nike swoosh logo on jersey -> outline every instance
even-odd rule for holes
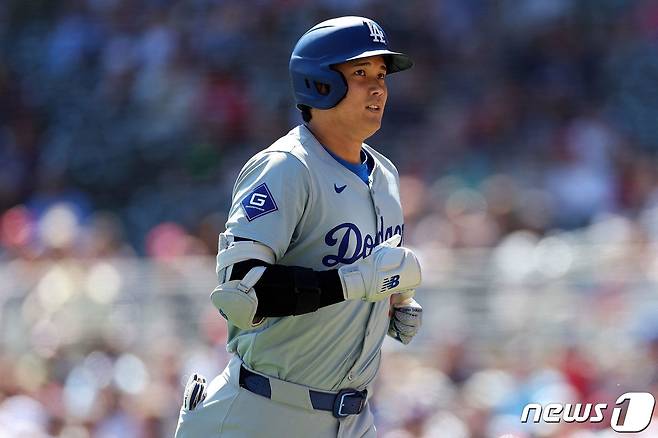
[[[335,192],[340,194],[347,186],[348,185],[344,185],[340,187],[335,184],[334,185]]]

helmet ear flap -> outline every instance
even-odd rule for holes
[[[331,85],[321,82],[317,81],[313,81],[316,90],[319,94],[323,96],[327,96],[330,92],[331,87],[329,86]],[[311,89],[311,82],[308,78],[304,78],[304,82],[307,89]]]
[[[322,96],[326,96],[330,94],[331,88],[332,87],[328,84],[315,81],[314,84],[318,93]]]
[[[313,108],[322,109],[331,109],[341,101],[347,92],[347,83],[341,73],[329,67],[319,67],[307,61],[295,59],[291,64],[291,77],[296,99],[298,104],[304,104]]]

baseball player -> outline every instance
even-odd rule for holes
[[[176,437],[368,437],[376,435],[368,400],[381,360],[381,347],[386,333],[406,345],[421,326],[422,308],[411,298],[421,279],[420,265],[412,251],[400,245],[404,228],[397,170],[388,159],[363,142],[379,129],[387,99],[386,75],[412,67],[409,56],[389,50],[387,35],[375,21],[360,17],[341,17],[316,24],[297,41],[289,63],[293,91],[305,122],[250,159],[242,169],[235,184],[225,233],[220,234],[217,261],[218,285],[210,299],[229,323],[228,351],[235,354],[226,369],[207,386],[204,377],[194,374],[187,383]]]

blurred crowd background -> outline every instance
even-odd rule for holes
[[[522,425],[518,418],[526,402],[609,402],[628,390],[658,392],[658,5],[650,0],[418,0],[403,2],[376,0],[137,0],[0,0],[0,437],[172,437],[186,377],[195,369],[213,377],[227,361],[225,324],[209,303],[218,233],[223,231],[232,185],[244,161],[301,122],[290,92],[286,66],[295,40],[314,23],[339,15],[365,15],[377,20],[386,30],[392,47],[412,55],[417,65],[410,71],[388,78],[390,94],[382,130],[368,142],[393,159],[400,171],[407,243],[422,256],[425,282],[418,299],[426,308],[424,332],[408,348],[386,341],[383,368],[373,403],[380,435],[389,438],[430,437],[462,438],[613,437],[607,425]],[[658,437],[657,420],[642,436]]]

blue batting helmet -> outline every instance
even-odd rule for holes
[[[328,109],[338,104],[347,93],[347,84],[341,73],[331,68],[333,65],[352,60],[373,56],[382,55],[387,65],[387,74],[409,69],[414,64],[407,55],[389,50],[387,36],[381,27],[371,19],[353,16],[346,16],[332,19],[319,23],[306,32],[298,41],[294,48],[290,59],[289,70],[297,106],[306,105],[313,108]]]

